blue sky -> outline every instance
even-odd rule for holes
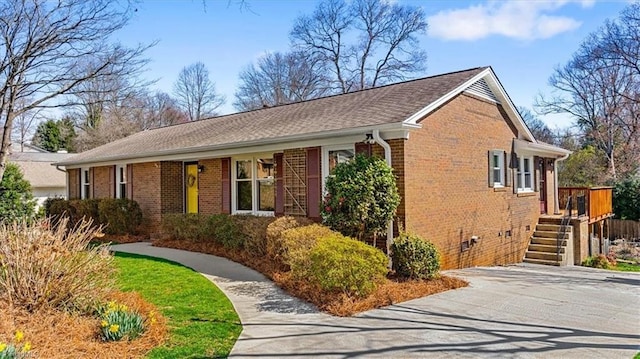
[[[614,18],[629,2],[565,1],[432,1],[394,0],[400,3],[422,7],[428,18],[429,30],[421,39],[420,45],[428,54],[426,76],[480,66],[491,65],[515,104],[531,107],[537,94],[550,92],[547,81],[555,66],[564,64],[586,36],[603,24],[605,18]],[[126,44],[159,42],[146,53],[151,62],[145,76],[159,81],[153,86],[170,94],[181,67],[200,61],[206,65],[219,93],[226,96],[228,102],[219,110],[223,113],[235,112],[232,105],[234,92],[238,84],[238,73],[265,52],[287,51],[289,47],[289,32],[296,16],[312,13],[317,1],[294,1],[246,0],[249,8],[239,7],[234,0],[207,1],[204,7],[202,1],[147,0],[138,4],[136,13],[130,24],[118,34],[118,40]],[[541,118],[552,128],[570,126],[570,119],[565,116],[546,116]]]

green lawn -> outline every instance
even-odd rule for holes
[[[640,272],[640,265],[627,263],[623,262],[618,262],[616,266],[612,268],[613,270],[629,272]]]
[[[195,271],[179,264],[161,259],[125,253],[116,253],[115,261],[119,270],[118,285],[122,291],[136,291],[149,301],[156,305],[168,320],[169,334],[168,342],[163,346],[155,349],[147,356],[151,358],[182,358],[227,357],[242,329],[239,319],[230,301],[215,285]]]

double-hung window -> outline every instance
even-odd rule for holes
[[[517,186],[519,192],[529,192],[533,191],[533,157],[517,156]]]
[[[273,213],[275,206],[274,162],[271,155],[263,156],[234,160],[233,172],[234,186],[233,213],[239,213],[265,214],[268,215]]]
[[[82,168],[81,171],[81,199],[89,199],[90,197],[90,173],[89,168]]]
[[[323,188],[327,177],[330,176],[336,166],[341,163],[347,162],[355,157],[355,146],[352,144],[343,145],[327,146],[323,147],[322,162]]]
[[[505,187],[505,156],[504,151],[500,150],[492,150],[491,153],[491,157],[490,161],[491,165],[491,179],[494,187]]]
[[[116,198],[126,198],[126,188],[127,182],[126,169],[126,165],[117,165],[116,168]]]

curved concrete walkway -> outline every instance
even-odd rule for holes
[[[288,295],[260,274],[244,266],[216,256],[151,246],[147,242],[112,246],[113,250],[141,254],[168,259],[192,268],[211,280],[227,295],[236,308],[244,329],[231,353],[231,357],[309,357],[342,358],[360,357],[509,358],[631,358],[640,348],[640,274],[614,272],[577,267],[562,268],[527,265],[457,270],[446,274],[459,276],[469,281],[471,286],[363,313],[351,318],[334,317],[317,311],[314,307]]]

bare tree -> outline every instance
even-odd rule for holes
[[[518,106],[518,111],[523,119],[536,140],[547,143],[552,144],[556,142],[554,133],[549,128],[543,121],[530,110],[523,106]]]
[[[128,4],[109,0],[61,0],[57,1],[35,0],[4,0],[0,5],[0,116],[4,129],[0,145],[0,178],[3,174],[11,141],[10,137],[15,117],[38,108],[48,108],[72,105],[76,103],[75,95],[87,92],[80,85],[91,79],[104,79],[130,68],[129,64],[138,60],[146,47],[141,45],[132,49],[108,42],[112,35],[126,25],[133,10]]]
[[[224,104],[225,100],[224,96],[217,94],[214,83],[209,79],[209,72],[206,67],[202,62],[197,62],[182,69],[174,86],[174,95],[176,96],[178,103],[188,115],[191,122],[215,115],[215,110]]]
[[[343,93],[381,85],[395,81],[403,80],[425,71],[426,53],[419,48],[418,36],[426,31],[427,25],[423,11],[419,8],[383,0],[355,0],[351,2],[344,0],[323,0],[312,14],[298,17],[290,34],[294,47],[317,59],[326,65],[332,75],[331,82],[334,89]],[[356,39],[354,43],[349,43],[348,39]]]
[[[319,97],[327,93],[326,79],[318,63],[301,52],[280,53],[276,52],[266,54],[259,58],[256,65],[252,64],[246,67],[239,75],[240,85],[235,95],[234,107],[240,111],[273,106],[305,100]]]
[[[607,21],[604,26],[589,36],[565,66],[557,68],[549,81],[555,90],[551,97],[540,97],[537,102],[540,109],[545,113],[568,113],[574,117],[577,125],[605,156],[610,176],[613,180],[636,171],[640,163],[640,4],[636,3],[627,7],[616,21]]]
[[[176,100],[168,94],[159,90],[157,92],[143,96],[141,100],[143,100],[144,112],[141,117],[138,118],[138,123],[140,130],[144,130],[188,122],[187,114],[179,108]]]
[[[30,111],[21,113],[17,115],[14,119],[12,139],[12,142],[17,142],[20,146],[19,152],[24,152],[24,145],[29,143],[35,132],[36,125],[37,125],[40,119],[40,109],[35,109]]]

